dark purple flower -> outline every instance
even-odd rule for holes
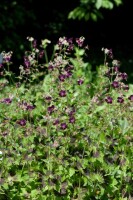
[[[85,38],[84,37],[79,37],[81,38],[76,38],[76,42],[80,48],[81,46],[82,48]]]
[[[60,98],[61,97],[65,97],[66,95],[66,90],[61,90],[59,93]]]
[[[129,86],[127,85],[126,85],[122,88],[126,91],[128,91],[129,90]]]
[[[121,74],[121,76],[123,80],[127,80],[128,76],[125,72]]]
[[[56,119],[53,123],[53,125],[58,125],[59,123],[59,119]]]
[[[75,123],[75,117],[73,116],[72,115],[69,119],[69,123],[73,123],[71,124]]]
[[[105,76],[110,77],[111,77],[111,70],[109,69],[105,74]]]
[[[71,37],[72,38],[68,38],[68,40],[67,40],[69,44],[73,44],[73,38]]]
[[[38,47],[37,46],[37,40],[34,39],[32,42],[33,49],[34,48]]]
[[[43,50],[39,52],[39,58],[42,58],[44,55],[44,51]]]
[[[123,103],[124,101],[125,100],[121,97],[118,97],[117,100],[118,103]]]
[[[69,113],[69,116],[73,116],[76,111],[76,110],[73,106],[72,109]]]
[[[48,109],[47,109],[50,114],[54,111],[55,107],[54,105],[50,106],[49,105]]]
[[[10,56],[6,56],[5,58],[4,56],[4,62],[8,63],[11,59],[11,57]]]
[[[108,57],[111,59],[113,59],[113,54],[112,49],[109,49],[107,53]]]
[[[27,108],[25,109],[30,111],[34,109],[36,107],[32,105],[28,105],[25,107]]]
[[[71,65],[67,65],[65,68],[65,71],[70,71],[74,69],[75,68]]]
[[[61,123],[60,127],[63,131],[64,130],[67,128],[67,124],[65,123]]]
[[[8,104],[10,104],[12,101],[12,99],[10,98],[6,98],[1,102]]]
[[[113,69],[114,72],[119,72],[119,66],[114,66]]]
[[[117,88],[119,87],[119,82],[115,81],[112,82],[112,87]]]
[[[105,98],[105,100],[108,104],[112,104],[113,99],[109,96]]]
[[[65,74],[66,78],[68,78],[72,76],[72,71],[66,71]]]
[[[64,74],[60,74],[59,76],[59,80],[63,82],[65,81],[66,75]]]
[[[133,95],[131,95],[127,98],[131,101],[133,101]]]
[[[49,65],[48,68],[48,70],[53,71],[54,67],[53,65]]]
[[[72,72],[71,71],[67,71],[66,74],[66,78],[68,78],[72,76]]]
[[[78,85],[84,84],[82,83],[84,82],[83,79],[80,79],[76,82],[78,82]]]
[[[24,60],[24,64],[26,68],[29,68],[30,66],[30,61],[29,60],[25,55]]]
[[[45,99],[49,101],[51,101],[52,97],[50,96],[46,96]]]
[[[29,61],[25,61],[24,63],[27,68],[31,67],[30,66],[30,62]]]
[[[74,45],[73,44],[69,44],[69,47],[68,45],[67,51],[72,51],[74,49]]]
[[[25,126],[26,124],[26,120],[25,119],[21,119],[17,121],[18,124],[22,126]]]
[[[67,39],[68,44],[69,44],[67,48],[67,51],[72,51],[74,49],[73,38],[68,38],[70,39]]]

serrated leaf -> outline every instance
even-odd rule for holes
[[[113,9],[113,3],[109,1],[103,1],[102,6],[104,8],[109,9]]]
[[[83,179],[83,186],[87,186],[89,181],[88,180],[87,176],[84,176]]]
[[[129,124],[126,118],[122,119],[124,120],[119,120],[120,127],[122,131],[122,134],[125,134],[129,129]]]
[[[94,113],[96,113],[105,109],[106,105],[105,104],[101,106],[99,106],[95,109]]]
[[[10,186],[6,183],[5,182],[2,186],[3,188],[7,190],[9,187]]]
[[[63,171],[63,166],[61,164],[59,167],[59,171]]]
[[[93,21],[97,21],[97,15],[95,13],[91,13],[91,17]]]
[[[35,189],[31,191],[31,197],[37,197],[35,196],[39,193],[38,190]]]
[[[117,6],[121,5],[122,4],[122,0],[114,0]]]
[[[100,8],[102,5],[102,0],[97,0],[95,5],[97,9],[101,9]]]
[[[118,184],[118,181],[114,178],[113,177],[112,184],[110,185],[114,186]]]
[[[101,133],[99,137],[99,141],[102,143],[106,143],[106,140],[105,133]]]
[[[74,175],[75,173],[75,169],[73,168],[69,168],[69,175],[70,177]]]

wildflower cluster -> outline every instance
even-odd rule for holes
[[[109,63],[107,62],[108,58],[113,59],[113,56],[112,49],[110,50],[102,48],[102,49],[104,52],[106,60],[105,59],[105,64],[107,67],[107,71],[105,72],[105,76],[107,76],[109,80],[110,87],[110,91],[108,92],[112,93],[112,89],[116,90],[117,96],[118,94],[117,98],[117,102],[120,103],[124,103],[125,91],[128,91],[129,89],[129,88],[128,84],[124,83],[126,82],[128,77],[127,73],[123,72],[124,73],[120,72],[120,62],[117,60],[112,60],[112,66],[109,66]],[[110,96],[107,96],[105,99],[106,102],[110,104],[112,104],[113,100],[114,99]],[[125,98],[131,100],[132,95],[127,97]]]
[[[5,77],[12,75],[11,74],[10,70],[9,72],[9,67],[12,63],[11,60],[13,52],[11,51],[6,53],[4,50],[2,53],[1,51],[0,58],[0,77],[6,76]],[[7,70],[6,68],[7,65]]]
[[[5,75],[1,75],[2,79],[0,83],[0,111],[1,109],[0,119],[0,199],[58,199],[99,199],[103,200],[108,199],[129,199],[132,194],[132,158],[133,154],[132,143],[133,125],[132,127],[133,111],[133,86],[127,84],[128,75],[120,70],[120,62],[115,60],[111,49],[103,49],[105,56],[104,65],[100,65],[95,74],[91,71],[91,64],[84,60],[87,48],[84,44],[84,37],[74,39],[72,38],[60,37],[54,48],[54,52],[49,61],[46,51],[46,49],[50,41],[46,39],[41,41],[41,45],[32,37],[27,37],[31,45],[31,49],[25,52],[23,64],[20,67],[20,75],[16,78],[17,82],[11,82],[7,80],[11,74],[7,73],[6,69],[11,63],[11,53],[2,53],[2,61],[0,64],[0,69]]]

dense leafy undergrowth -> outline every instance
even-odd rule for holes
[[[31,43],[31,51],[25,51],[24,64],[20,66],[20,76],[15,77],[9,69],[12,65],[11,60],[11,56],[12,52],[7,53],[3,52],[1,54],[0,75],[1,73],[0,92],[0,199],[3,200],[70,200],[93,200],[97,199],[104,200],[128,200],[133,198],[133,179],[132,175],[133,163],[133,147],[132,143],[133,129],[133,85],[126,85],[127,73],[120,73],[120,62],[114,59],[111,51],[103,47],[104,63],[97,67],[97,71],[92,73],[90,63],[87,61],[89,53],[87,46],[84,46],[84,37],[78,38],[75,40],[63,38],[59,38],[58,44],[54,46],[54,52],[49,62],[46,50],[49,40],[43,40],[39,48],[33,38],[27,38]]]

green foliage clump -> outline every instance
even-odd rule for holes
[[[23,200],[27,199],[38,200],[57,200],[61,199],[68,200],[80,199],[87,200],[103,200],[107,199],[114,200],[127,200],[131,198],[133,193],[132,182],[133,144],[132,146],[133,132],[132,120],[133,116],[133,86],[126,85],[127,73],[120,73],[120,63],[113,58],[112,50],[103,48],[105,59],[103,64],[97,67],[97,73],[93,74],[91,70],[91,64],[87,61],[88,47],[84,45],[84,37],[76,38],[75,43],[72,38],[68,39],[64,37],[59,39],[58,43],[54,47],[54,52],[50,61],[46,51],[49,40],[42,40],[40,47],[37,46],[34,38],[27,38],[31,43],[31,51],[25,51],[24,64],[20,66],[20,75],[14,80],[14,75],[10,72],[12,52],[7,53],[2,52],[3,59],[0,65],[1,82],[0,83],[0,145],[0,200]]]
[[[68,16],[69,19],[80,19],[78,20],[85,19],[83,20],[87,21],[91,19],[94,21],[97,21],[98,18],[102,18],[103,17],[101,9],[107,9],[111,10],[115,7],[113,6],[118,6],[122,4],[122,0],[80,0],[80,5],[70,12]]]

